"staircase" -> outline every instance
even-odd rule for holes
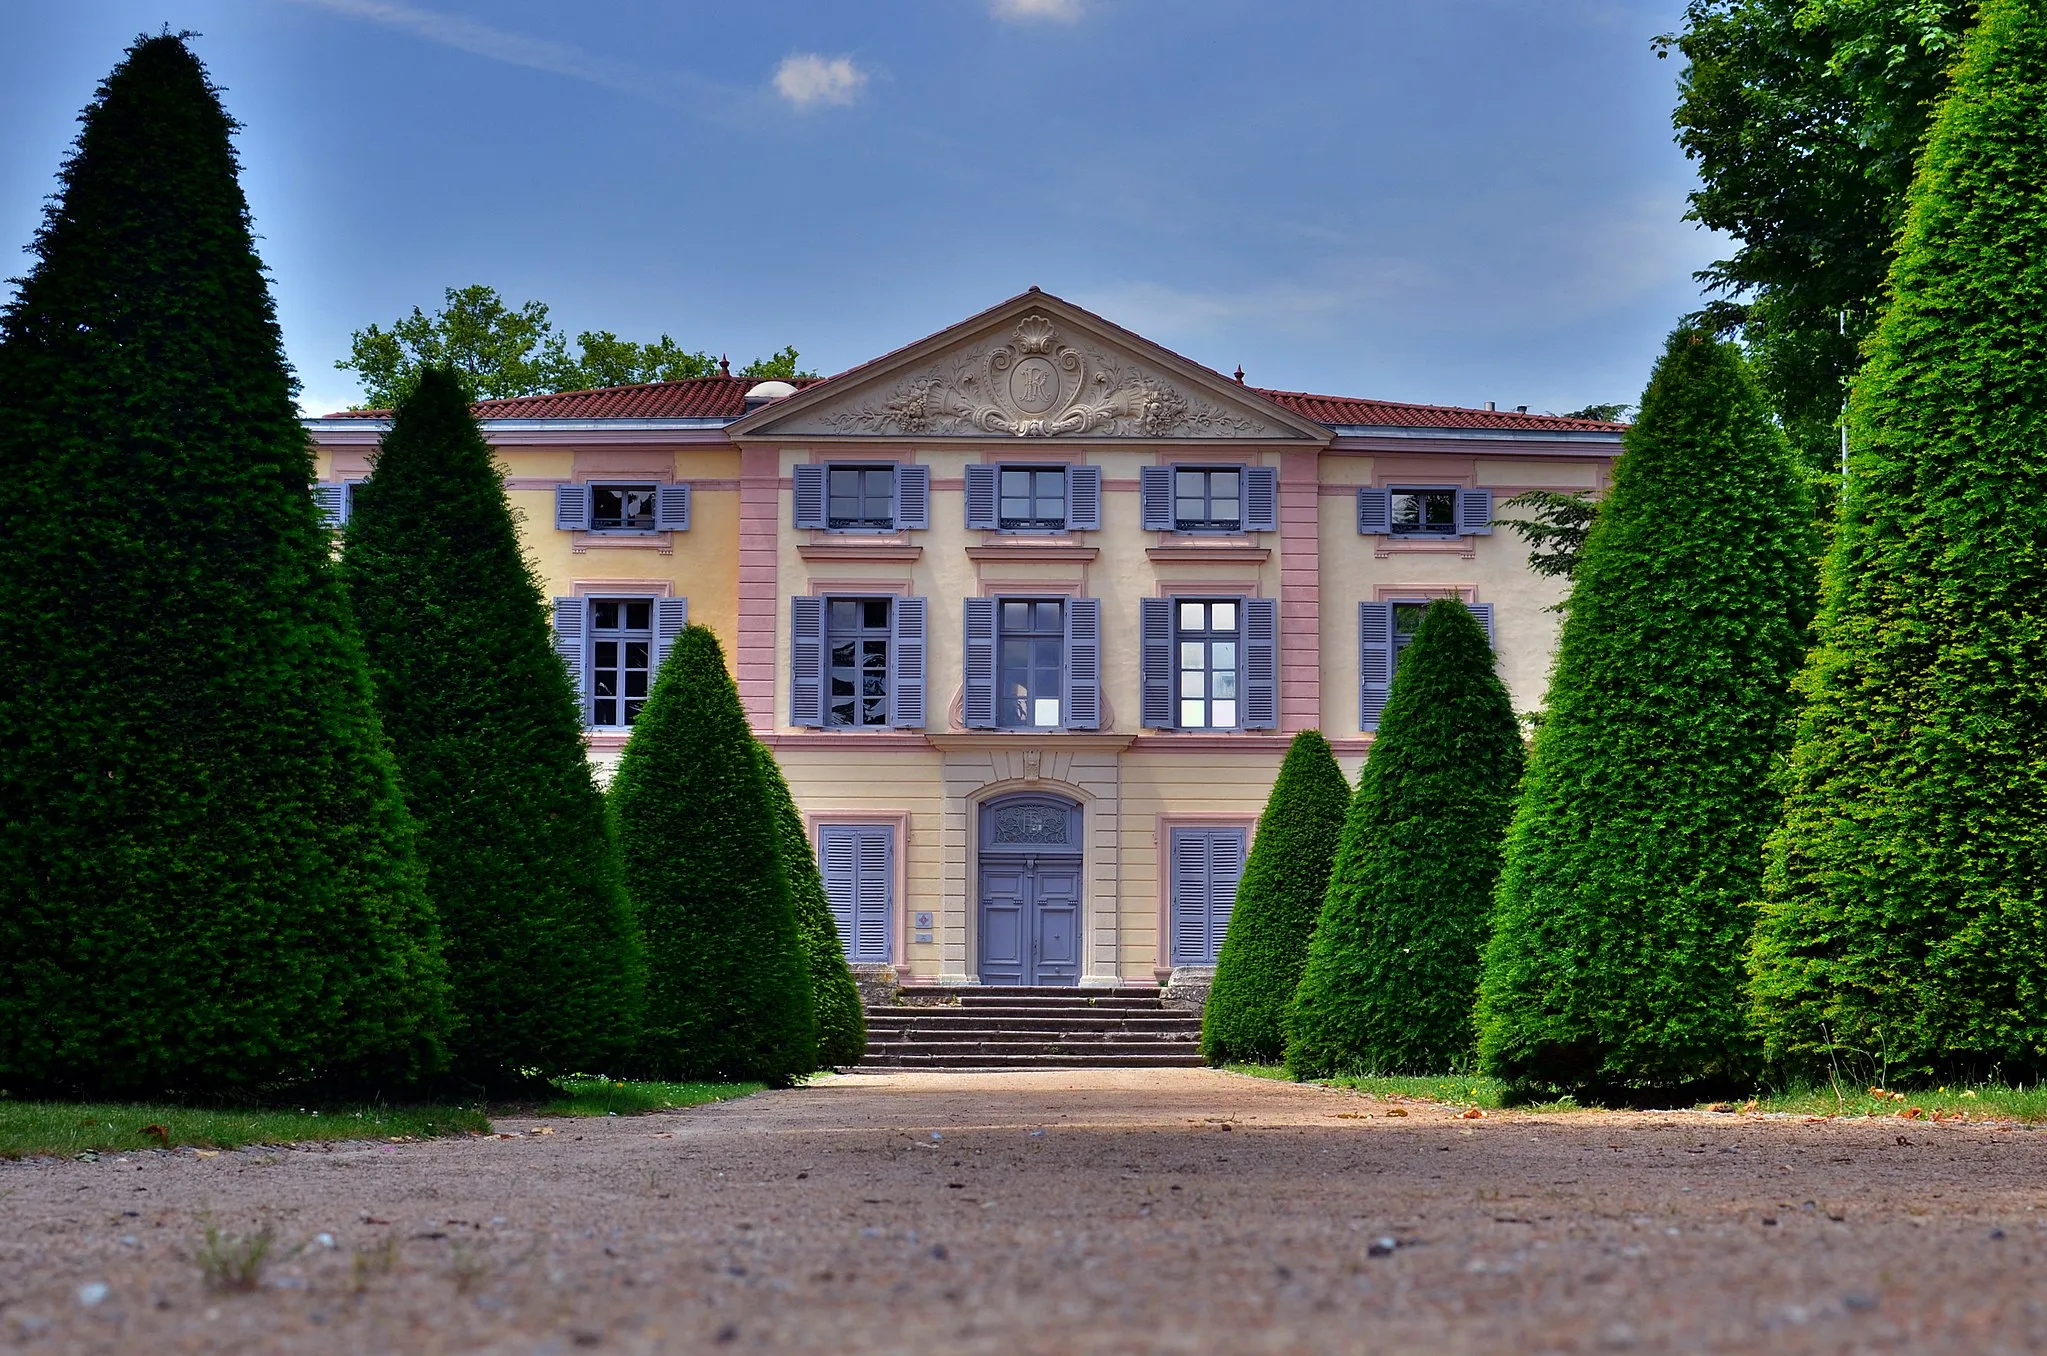
[[[1106,989],[919,985],[900,988],[895,1003],[865,1008],[868,1042],[862,1068],[1089,1068],[1199,1066],[1200,1013],[1164,1008],[1157,987]]]

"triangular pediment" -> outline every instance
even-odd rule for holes
[[[1164,440],[1328,442],[1330,431],[1201,366],[1050,294],[1033,290],[918,342],[755,411],[730,428],[740,438],[866,439],[1019,437],[1070,440]]]

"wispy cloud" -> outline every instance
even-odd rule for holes
[[[820,104],[849,105],[855,102],[868,80],[868,75],[845,56],[827,58],[811,52],[788,55],[779,65],[773,79],[775,90],[797,110],[807,110]]]
[[[1079,20],[1082,13],[1081,0],[993,0],[992,11],[997,18],[1013,21],[1046,21],[1071,24]]]

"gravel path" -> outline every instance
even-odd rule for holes
[[[1454,1116],[1450,1110],[1196,1070],[864,1075],[663,1116],[501,1123],[517,1137],[0,1164],[0,1349],[147,1352],[733,1351],[1230,1352],[1734,1350],[2000,1352],[2047,1348],[2047,1133],[1982,1124],[1832,1123],[1678,1113]],[[193,1260],[206,1223],[236,1235],[272,1227],[279,1254],[250,1293],[208,1290]]]

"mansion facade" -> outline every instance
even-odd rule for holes
[[[1618,425],[1514,411],[1454,409],[1256,389],[1200,366],[1036,288],[924,340],[828,379],[797,384],[726,377],[481,402],[477,414],[502,463],[527,550],[552,597],[557,646],[578,683],[593,759],[614,761],[669,646],[690,621],[720,635],[756,734],[775,751],[811,831],[850,958],[919,982],[1106,986],[1161,983],[1177,968],[1212,965],[1258,816],[1292,735],[1320,728],[1355,781],[1412,624],[1431,598],[1461,597],[1487,626],[1517,710],[1540,705],[1555,638],[1560,582],[1533,574],[1517,536],[1492,530],[1497,502],[1527,489],[1604,492],[1621,441]],[[309,420],[325,510],[340,522],[389,422],[372,411]]]

